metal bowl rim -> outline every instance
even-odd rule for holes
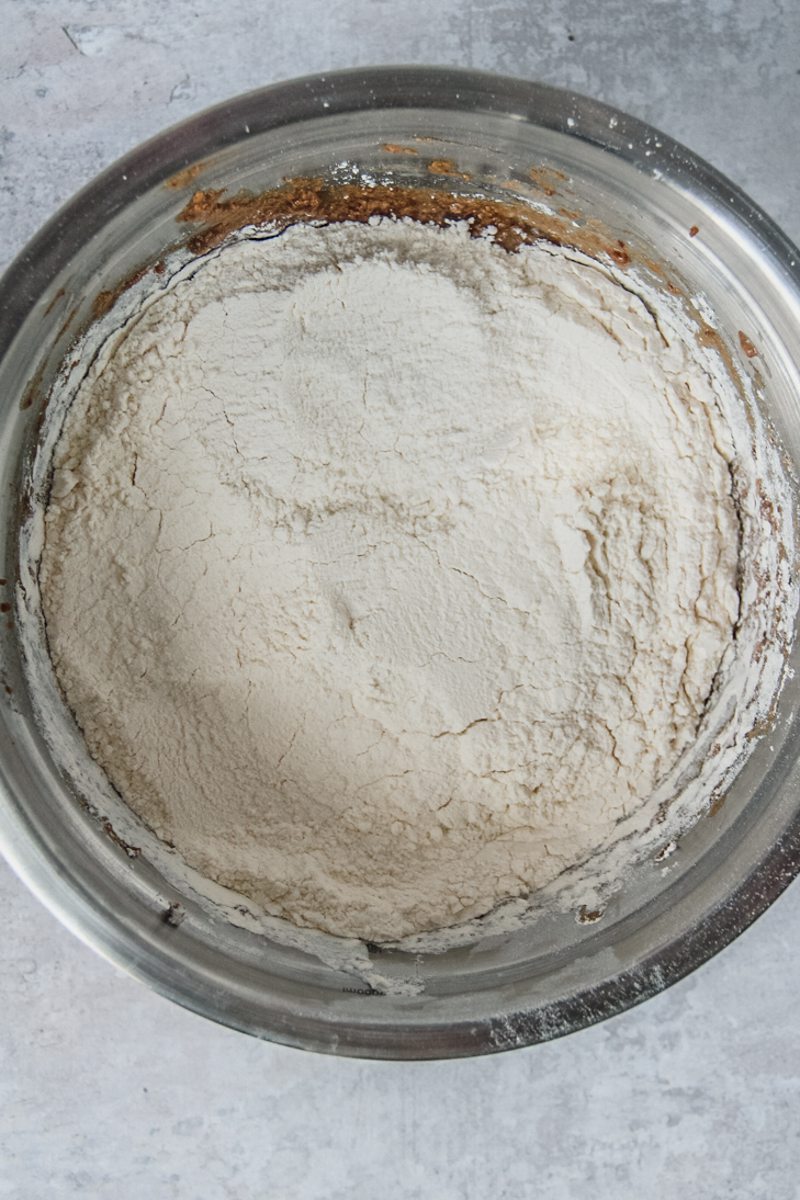
[[[316,117],[385,108],[426,108],[442,111],[480,111],[513,117],[598,145],[641,169],[641,146],[654,146],[646,166],[679,183],[690,181],[692,193],[709,197],[762,243],[765,253],[800,302],[800,254],[779,227],[729,179],[675,140],[622,111],[572,91],[486,72],[451,67],[382,66],[311,75],[257,89],[206,109],[174,125],[122,156],[74,195],[24,247],[0,280],[0,359],[5,353],[50,280],[69,263],[77,245],[83,245],[132,199],[132,188],[141,192],[168,179],[179,170],[239,139],[244,125],[255,133]],[[525,1021],[526,1013],[511,1014],[518,1028],[516,1037],[497,1040],[491,1022],[462,1030],[448,1049],[448,1033],[458,1035],[459,1025],[435,1026],[410,1022],[387,1033],[386,1026],[363,1021],[360,1035],[339,1050],[360,1057],[417,1059],[487,1053],[538,1042],[583,1028],[627,1009],[676,982],[725,947],[770,906],[800,871],[800,804],[783,832],[749,875],[695,925],[629,971],[549,1006],[546,1027]],[[19,804],[0,759],[0,848],[12,867],[39,899],[87,945],[167,998],[207,1018],[299,1048],[328,1052],[337,1050],[330,1022],[312,1011],[254,1029],[217,1005],[205,1003],[188,989],[164,948],[153,962],[113,914],[76,895]],[[619,126],[625,134],[611,145],[597,138],[598,121],[607,129]]]

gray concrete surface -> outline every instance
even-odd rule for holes
[[[5,867],[0,870],[0,1197],[16,1200],[72,1197],[171,1200],[339,1200],[382,1194],[397,1200],[578,1200],[627,1200],[648,1194],[662,1200],[795,1200],[800,1191],[800,1026],[795,1005],[800,986],[800,888],[796,885],[730,949],[681,984],[632,1013],[557,1043],[492,1059],[425,1065],[370,1064],[321,1058],[253,1042],[172,1007],[94,956],[55,923]],[[617,104],[678,137],[727,172],[800,241],[800,10],[788,0],[714,0],[710,3],[558,0],[274,0],[264,3],[231,0],[1,0],[0,5],[0,267],[9,260],[54,208],[114,157],[167,124],[238,91],[308,71],[389,61],[467,64],[566,85]]]

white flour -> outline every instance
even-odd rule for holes
[[[733,441],[689,341],[663,334],[647,306],[591,261],[545,246],[510,255],[462,230],[385,222],[364,226],[296,227],[271,240],[239,242],[186,269],[106,343],[78,391],[58,445],[40,574],[52,662],[92,752],[131,807],[199,871],[297,924],[378,940],[449,926],[540,888],[614,839],[650,797],[672,795],[734,653],[741,532],[732,492]]]

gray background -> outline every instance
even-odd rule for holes
[[[444,1200],[608,1198],[795,1200],[800,1188],[800,1025],[795,1012],[800,983],[800,887],[795,886],[738,942],[692,977],[633,1012],[560,1042],[489,1059],[439,1064],[376,1064],[329,1059],[256,1043],[172,1007],[97,958],[59,926],[0,865],[0,1197],[30,1200],[53,1197],[345,1200],[357,1195]],[[683,141],[730,175],[800,241],[800,13],[791,0],[637,3],[633,0],[327,0],[1,0],[0,5],[0,268],[59,204],[123,151],[172,122],[239,91],[305,72],[390,61],[472,65],[572,87],[624,108]]]

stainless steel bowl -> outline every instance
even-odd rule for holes
[[[161,135],[116,163],[55,216],[14,262],[0,288],[0,517],[5,561],[0,570],[9,594],[16,580],[22,480],[49,385],[76,332],[90,319],[92,302],[160,254],[184,232],[175,219],[195,186],[264,189],[288,176],[345,174],[352,163],[380,178],[453,187],[425,170],[429,160],[450,159],[473,179],[469,186],[496,192],[498,181],[523,181],[534,164],[568,175],[575,208],[592,213],[625,242],[650,249],[710,302],[722,330],[745,330],[759,348],[765,407],[790,458],[800,464],[800,277],[796,251],[779,230],[737,188],[682,147],[631,117],[572,93],[469,71],[390,68],[307,78],[254,92],[200,114]],[[98,950],[166,996],[208,1017],[255,1035],[310,1049],[384,1058],[430,1058],[486,1053],[546,1040],[601,1020],[660,991],[720,950],[768,906],[800,869],[800,683],[795,675],[785,685],[774,730],[760,741],[720,808],[697,824],[667,863],[644,863],[598,923],[581,925],[569,914],[547,917],[526,931],[437,955],[381,954],[384,974],[415,975],[426,985],[420,996],[368,995],[351,977],[302,952],[213,918],[141,856],[132,858],[77,794],[68,769],[54,762],[33,717],[15,623],[9,619],[1,630],[0,827],[3,851],[20,875],[63,922]],[[169,918],[179,900],[186,916],[178,925]],[[393,154],[391,145],[417,147],[417,155]]]

